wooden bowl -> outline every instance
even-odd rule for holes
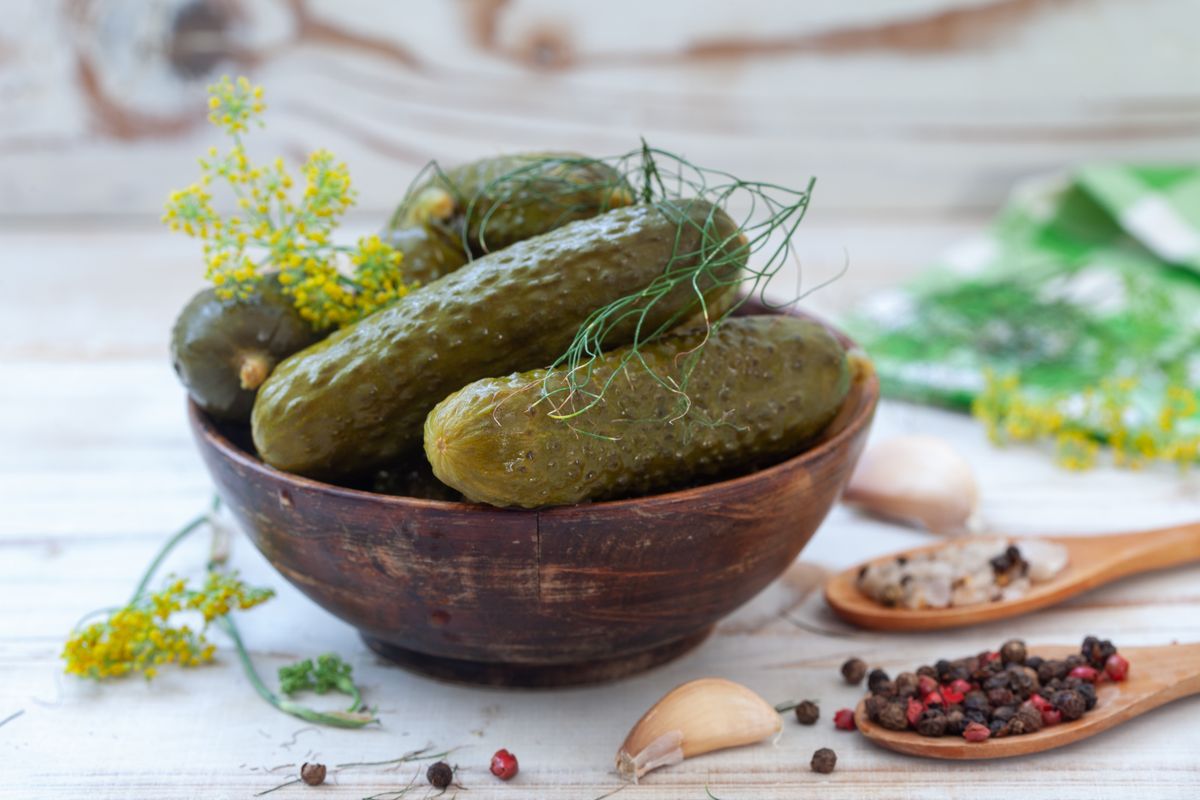
[[[815,446],[791,459],[741,477],[662,495],[541,510],[504,510],[486,506],[389,496],[322,483],[270,468],[245,446],[248,432],[220,424],[191,404],[189,416],[200,451],[221,495],[259,549],[284,576],[324,608],[356,627],[372,649],[402,665],[442,678],[500,685],[547,686],[597,682],[629,675],[674,658],[702,642],[717,621],[756,595],[787,568],[821,523],[846,482],[865,441],[879,393],[878,379],[868,372],[859,376],[839,416]]]

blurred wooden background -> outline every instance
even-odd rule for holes
[[[205,120],[205,87],[222,74],[246,74],[267,89],[267,128],[248,137],[252,156],[298,162],[319,146],[347,161],[361,198],[345,236],[377,229],[418,168],[433,158],[455,162],[502,151],[564,147],[606,156],[636,148],[640,137],[703,164],[755,179],[800,187],[816,175],[814,200],[796,243],[806,287],[849,272],[805,301],[808,308],[834,316],[865,294],[914,274],[955,243],[978,232],[1018,178],[1096,159],[1164,160],[1200,158],[1199,0],[740,0],[730,3],[675,0],[0,0],[0,357],[163,357],[174,313],[202,283],[198,244],[167,232],[157,221],[167,192],[196,180],[196,157],[222,138]],[[776,291],[794,297],[793,276],[782,276]]]
[[[984,214],[998,205],[1014,178],[1087,160],[1196,158],[1200,141],[1200,4],[1194,0],[745,0],[732,2],[607,0],[4,0],[0,26],[0,219],[103,215],[155,219],[167,188],[192,180],[195,156],[218,137],[203,119],[203,87],[221,73],[245,73],[268,88],[268,130],[252,137],[252,148],[298,160],[320,145],[349,162],[365,214],[383,214],[421,164],[432,158],[456,161],[496,151],[556,147],[609,155],[635,147],[639,138],[744,176],[798,185],[817,175],[816,208],[823,214],[922,218]]]

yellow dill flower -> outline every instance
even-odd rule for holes
[[[197,666],[212,660],[215,649],[206,639],[205,631],[209,623],[233,610],[249,609],[269,599],[273,594],[272,590],[248,587],[234,575],[211,572],[205,584],[200,590],[190,590],[184,580],[175,580],[159,592],[141,596],[102,620],[75,631],[65,643],[61,654],[68,674],[99,680],[139,673],[148,680],[156,676],[161,665]],[[189,626],[172,624],[176,614],[199,611],[205,626],[198,632]]]
[[[335,245],[333,235],[338,221],[356,201],[347,166],[324,149],[313,152],[303,166],[302,200],[292,203],[288,194],[295,184],[281,157],[264,166],[253,164],[240,139],[251,121],[261,125],[264,92],[242,76],[235,80],[227,76],[209,87],[209,119],[234,140],[227,153],[212,147],[200,161],[200,182],[169,196],[162,220],[172,229],[203,240],[205,274],[223,300],[244,300],[254,297],[265,271],[278,272],[281,285],[303,317],[319,328],[344,326],[402,297],[408,290],[402,279],[400,253],[374,236],[360,240],[356,248]],[[239,213],[223,218],[214,209],[210,186],[218,177],[227,184]],[[340,272],[339,263],[351,268],[351,274]]]
[[[1146,392],[1131,378],[1110,379],[1076,394],[1073,399],[1065,397],[1033,397],[1024,391],[1015,376],[1000,378],[988,372],[984,384],[971,409],[984,425],[994,442],[1052,440],[1056,443],[1058,462],[1069,469],[1088,469],[1097,462],[1101,444],[1109,445],[1114,465],[1137,470],[1154,461],[1172,461],[1182,466],[1200,460],[1200,435],[1181,431],[1183,420],[1200,427],[1196,416],[1200,403],[1194,390],[1176,384],[1167,388],[1157,408],[1146,408]],[[1141,408],[1135,403],[1135,394],[1140,391],[1143,403]]]

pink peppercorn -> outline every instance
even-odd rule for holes
[[[1061,711],[1051,705],[1040,709],[1044,727],[1048,727],[1059,724],[1062,720],[1062,716]]]
[[[909,698],[906,709],[906,717],[910,726],[915,727],[918,721],[925,710],[925,705],[920,701],[914,698]]]
[[[1073,668],[1069,673],[1069,677],[1077,678],[1091,683],[1095,683],[1099,677],[1099,672],[1093,667],[1085,665],[1081,665]]]
[[[1105,672],[1110,679],[1116,682],[1124,681],[1127,677],[1130,665],[1127,659],[1118,653],[1113,653],[1107,660],[1105,664]]]
[[[990,738],[990,731],[988,727],[977,722],[971,722],[965,728],[963,734],[964,739],[971,742],[980,742]]]
[[[834,716],[834,724],[838,729],[850,731],[856,729],[856,724],[853,711],[847,707],[836,712]]]
[[[958,679],[942,687],[941,692],[943,698],[947,704],[956,704],[962,702],[967,692],[971,691],[971,686],[966,680]]]

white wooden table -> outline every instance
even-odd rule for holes
[[[714,674],[744,682],[771,700],[819,698],[823,719],[812,729],[787,721],[781,741],[686,761],[622,792],[623,798],[702,800],[709,791],[723,800],[808,797],[859,798],[1194,798],[1200,795],[1200,767],[1194,725],[1200,701],[1185,700],[1073,748],[1010,762],[947,764],[892,755],[832,726],[832,711],[852,704],[859,692],[842,684],[837,667],[851,654],[896,671],[948,653],[971,653],[1015,635],[1037,642],[1075,642],[1090,632],[1130,645],[1200,640],[1200,566],[1124,581],[1024,619],[938,635],[884,635],[850,631],[832,618],[813,589],[814,565],[834,569],[871,555],[926,541],[924,536],[836,509],[786,577],[723,623],[704,646],[671,664],[614,685],[558,691],[508,691],[441,684],[389,666],[370,653],[351,630],[288,586],[243,538],[236,539],[231,560],[250,582],[274,587],[280,596],[240,621],[262,674],[298,658],[335,650],[348,658],[383,724],[361,732],[313,728],[273,710],[255,696],[223,640],[217,664],[189,671],[169,670],[151,684],[130,680],[99,686],[63,676],[58,655],[64,635],[84,611],[122,601],[166,534],[204,507],[212,489],[184,425],[183,396],[165,359],[166,331],[177,309],[196,286],[192,247],[150,227],[5,228],[0,235],[0,679],[0,719],[23,712],[0,727],[0,798],[247,798],[294,776],[300,762],[382,761],[422,747],[454,748],[465,797],[590,800],[618,786],[612,759],[629,726],[662,692],[687,679]],[[1200,519],[1200,475],[1180,476],[1172,471],[1065,473],[1033,450],[993,450],[976,424],[963,417],[888,402],[879,410],[875,436],[916,430],[948,437],[974,462],[983,488],[983,514],[997,529],[1019,533],[1095,532]],[[840,266],[843,246],[857,256],[849,278],[812,299],[816,310],[834,311],[872,286],[901,277],[973,225],[846,224],[813,215],[803,236],[806,264]],[[334,773],[320,792],[297,783],[269,795],[274,799],[314,797],[360,798],[406,785],[417,769],[360,769]],[[519,755],[521,775],[504,785],[486,772],[491,753],[502,746]],[[205,541],[199,537],[182,548],[168,567],[187,576],[201,572]],[[819,777],[807,768],[813,750],[823,745],[839,752],[837,772]],[[423,779],[409,797],[427,796]]]

